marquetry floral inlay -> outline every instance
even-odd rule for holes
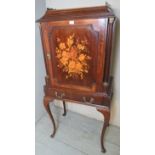
[[[62,69],[63,72],[67,73],[66,75],[66,79],[70,77],[80,77],[80,79],[82,79],[84,78],[84,74],[87,74],[89,70],[89,66],[88,63],[91,59],[91,57],[89,55],[89,51],[87,45],[88,47],[88,42],[86,38],[85,39],[81,39],[77,37],[76,38],[74,33],[73,33],[64,40],[66,41],[63,41],[59,38],[57,38],[56,56],[58,60],[58,67]]]

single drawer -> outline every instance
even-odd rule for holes
[[[67,100],[71,101],[80,102],[84,104],[90,104],[105,105],[107,106],[108,104],[108,98],[105,97],[101,95],[95,94],[95,93],[93,94],[81,92],[70,92],[58,90],[53,90],[50,92],[50,96],[51,95],[56,99],[63,100]]]
[[[110,103],[112,96],[102,92],[98,92],[90,93],[82,91],[78,90],[80,91],[65,90],[63,89],[53,88],[45,86],[44,89],[44,90],[46,94],[47,95],[51,96],[56,99],[77,102],[81,102],[81,104],[101,105],[104,106],[110,106]]]

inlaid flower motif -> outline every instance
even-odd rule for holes
[[[87,55],[81,54],[80,53],[79,59],[81,62],[85,60],[86,56]]]
[[[88,45],[88,41],[86,39],[82,40],[80,40],[77,36],[76,38],[74,33],[67,37],[65,42],[62,42],[60,38],[57,38],[56,56],[58,60],[58,67],[62,69],[63,72],[67,73],[66,78],[73,77],[80,77],[80,79],[83,79],[85,73],[86,74],[87,74],[89,70],[89,66],[88,63],[91,59],[92,58],[88,55],[89,53],[89,51],[87,45]]]
[[[70,35],[67,39],[67,44],[69,48],[73,45],[74,41],[74,38],[75,34]]]
[[[66,47],[65,43],[60,43],[59,46],[60,50],[62,50],[66,48]]]
[[[81,44],[78,44],[77,47],[79,50],[84,50],[85,46]]]

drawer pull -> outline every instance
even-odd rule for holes
[[[83,97],[83,101],[87,103],[93,103],[94,102],[94,98],[91,97],[89,101],[87,101],[86,97]]]
[[[65,93],[60,94],[60,95],[59,97],[58,92],[55,92],[55,96],[60,99],[62,99],[65,95]]]
[[[87,102],[86,99],[86,97],[83,97],[83,101],[86,102]]]
[[[88,102],[93,103],[94,102],[94,98],[91,97],[90,101]]]

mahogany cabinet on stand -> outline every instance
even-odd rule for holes
[[[105,152],[104,143],[104,136],[106,128],[109,124],[110,116],[110,105],[112,97],[112,78],[110,75],[111,58],[112,40],[113,33],[115,20],[116,19],[110,8],[106,6],[99,6],[101,7],[79,8],[75,9],[59,10],[48,9],[43,17],[39,19],[42,43],[43,47],[46,70],[46,78],[45,76],[46,83],[44,87],[45,94],[44,99],[44,105],[50,117],[53,124],[54,128],[52,135],[53,138],[56,132],[56,127],[53,115],[52,114],[49,105],[55,99],[63,100],[62,101],[64,109],[64,117],[66,114],[66,110],[65,101],[72,101],[78,103],[96,107],[97,110],[102,113],[104,117],[104,121],[103,128],[101,134],[101,147],[103,152]]]

